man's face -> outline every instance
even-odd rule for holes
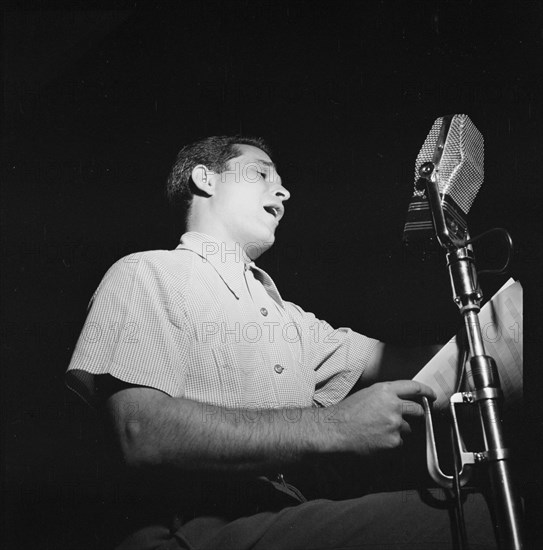
[[[284,187],[273,163],[268,155],[257,147],[246,145],[238,145],[241,155],[230,160],[227,169],[220,174],[216,174],[217,182],[213,199],[213,213],[216,220],[221,224],[223,237],[244,247],[250,258],[254,259],[271,246],[275,239],[275,231],[284,213],[283,202],[289,199],[290,194]]]

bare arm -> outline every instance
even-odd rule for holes
[[[433,398],[433,391],[423,384],[408,380],[377,384],[351,395],[336,406],[324,409],[306,408],[295,409],[255,410],[228,409],[196,402],[182,398],[173,398],[155,389],[140,387],[125,387],[114,393],[106,400],[107,417],[125,461],[131,466],[168,465],[190,470],[270,472],[298,462],[312,454],[347,452],[365,455],[398,446],[401,442],[401,435],[411,430],[405,418],[422,415],[422,409],[416,400],[423,395]]]

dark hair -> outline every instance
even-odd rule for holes
[[[192,172],[195,166],[202,164],[215,172],[220,173],[227,169],[227,164],[229,160],[241,155],[238,145],[249,145],[257,147],[271,156],[271,151],[262,138],[235,136],[214,136],[206,138],[185,146],[179,152],[168,178],[166,188],[166,195],[171,205],[177,213],[181,213],[186,217],[192,203],[193,196],[201,193],[192,180]]]

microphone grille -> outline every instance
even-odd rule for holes
[[[464,213],[468,213],[479,190],[484,180],[484,138],[467,115],[458,114],[451,117],[439,117],[434,123],[420,151],[415,164],[415,183],[420,179],[419,170],[422,164],[435,160],[436,147],[443,124],[447,124],[450,118],[450,124],[442,152],[441,158],[437,164],[437,173],[439,192],[443,197],[447,195],[452,199]]]

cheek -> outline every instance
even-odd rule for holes
[[[251,214],[257,213],[261,207],[263,199],[260,193],[253,188],[249,187],[247,188],[238,190],[230,196],[229,203],[229,209],[240,213]]]

